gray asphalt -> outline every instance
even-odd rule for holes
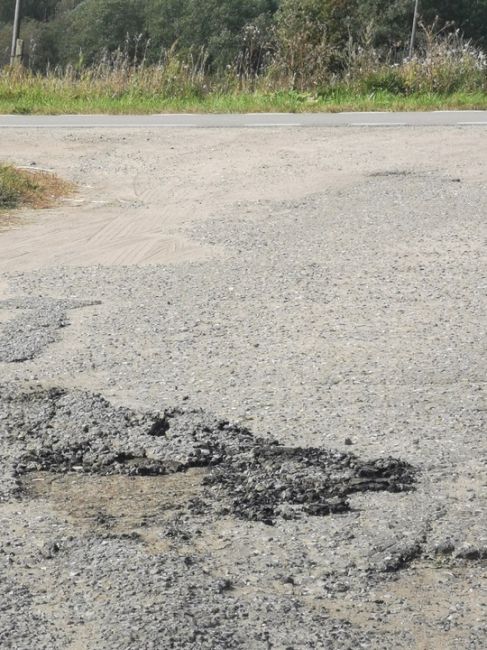
[[[12,263],[0,267],[0,345],[0,648],[20,650],[217,650],[484,649],[487,632],[485,588],[487,572],[485,282],[486,137],[481,127],[454,128],[199,130],[87,130],[3,131],[0,150],[25,166],[48,166],[78,183],[84,203],[30,216],[1,235],[0,254],[11,255]],[[196,245],[206,256],[154,263],[152,243],[174,248],[172,234]],[[61,259],[46,235],[50,218],[67,232]],[[25,256],[45,263],[24,269]]]
[[[419,126],[431,127],[436,126],[487,126],[487,111],[437,111],[433,112],[392,112],[310,113],[288,114],[283,113],[249,114],[186,114],[134,115],[78,115],[44,116],[5,115],[0,117],[0,128],[98,128],[102,127],[117,128],[172,128],[176,127],[211,128],[308,127],[347,127],[362,126],[366,127]]]

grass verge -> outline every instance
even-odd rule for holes
[[[358,93],[338,88],[319,94],[291,91],[262,92],[256,91],[211,92],[207,94],[191,93],[181,96],[171,96],[156,92],[145,92],[138,89],[129,89],[115,93],[109,89],[105,92],[101,87],[89,89],[75,83],[54,85],[41,83],[18,83],[14,89],[0,78],[0,114],[127,114],[186,113],[315,112],[366,111],[418,111],[456,109],[487,109],[487,92],[459,92],[444,94],[427,92],[407,95],[402,95],[383,90],[367,93]]]

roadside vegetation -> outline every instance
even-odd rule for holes
[[[60,197],[70,194],[73,190],[72,184],[61,179],[57,176],[43,171],[20,169],[8,164],[0,164],[0,215],[20,207],[44,208],[51,207]]]
[[[414,55],[408,51],[413,4],[411,0],[181,0],[24,0],[23,37],[26,45],[23,64],[0,68],[0,113],[100,113],[322,111],[357,110],[426,110],[446,108],[487,109],[487,59],[482,48],[487,47],[487,0],[424,0]],[[0,9],[0,59],[7,63],[10,8]]]

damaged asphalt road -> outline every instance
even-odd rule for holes
[[[9,455],[3,457],[1,470],[4,498],[9,498],[8,485],[14,494],[20,478],[31,471],[59,473],[80,471],[86,474],[126,474],[130,476],[166,475],[199,467],[209,470],[203,482],[207,488],[198,507],[200,513],[205,499],[216,502],[221,512],[271,524],[277,516],[293,518],[299,515],[324,515],[349,511],[348,495],[368,491],[400,492],[411,488],[415,471],[409,464],[390,458],[362,461],[353,454],[317,448],[287,448],[274,441],[253,436],[249,430],[214,418],[201,411],[172,410],[160,415],[111,406],[102,396],[56,389],[19,392],[16,386],[0,385],[1,403],[0,411],[1,435]]]
[[[80,192],[58,208],[23,216],[0,235],[0,647],[13,650],[188,650],[412,650],[483,650],[487,636],[487,497],[485,307],[485,140],[468,128],[397,129],[303,129],[131,131],[32,131],[30,138],[12,128],[2,135],[2,150],[16,152],[16,164],[46,167],[77,183]]]
[[[407,647],[415,640],[407,630],[387,633],[342,617],[334,608],[354,603],[358,610],[387,602],[399,575],[408,575],[410,565],[443,564],[449,575],[480,567],[486,550],[457,548],[450,542],[435,546],[431,515],[418,517],[417,505],[400,502],[414,493],[422,478],[410,464],[390,457],[362,460],[354,454],[320,448],[290,447],[271,439],[254,436],[248,429],[198,410],[178,408],[157,413],[113,405],[97,393],[10,383],[0,385],[1,492],[0,515],[9,518],[1,551],[2,647],[27,648],[34,637],[41,648],[69,648],[84,630],[90,630],[90,643],[100,647],[159,648],[162,637],[167,648],[353,647],[390,648],[392,643]],[[409,530],[396,533],[395,501],[409,521]],[[93,611],[91,598],[106,601],[108,588],[110,606]],[[388,500],[373,504],[367,495],[390,493]],[[327,596],[320,611],[308,609],[308,597],[319,603]],[[256,538],[272,549],[271,562]],[[481,628],[469,631],[474,648]],[[53,606],[39,610],[41,594]],[[272,611],[272,626],[262,625]],[[309,547],[310,531],[316,541]],[[455,577],[450,588],[459,589]],[[415,504],[427,497],[423,491]]]
[[[4,626],[0,639],[6,647],[25,647],[33,634],[42,647],[57,648],[69,645],[69,632],[61,633],[47,618],[33,614],[31,590],[17,587],[26,567],[32,577],[32,561],[48,566],[50,589],[57,589],[69,562],[72,579],[83,576],[84,588],[94,594],[107,575],[116,586],[112,563],[124,572],[109,616],[119,616],[119,606],[132,594],[138,597],[143,580],[144,620],[147,616],[147,598],[163,598],[163,626],[150,616],[143,629],[123,629],[124,615],[116,629],[101,627],[97,643],[130,648],[159,647],[162,633],[167,648],[199,647],[204,648],[245,647],[251,638],[256,647],[268,644],[270,633],[258,630],[259,611],[267,610],[267,598],[258,595],[250,606],[238,593],[239,578],[207,567],[200,554],[180,552],[202,536],[202,526],[212,531],[233,517],[276,525],[276,519],[295,520],[312,515],[325,515],[349,511],[348,495],[369,490],[399,492],[412,489],[415,471],[406,463],[387,458],[363,462],[354,455],[317,448],[289,448],[269,439],[257,438],[246,429],[198,411],[178,409],[162,413],[144,412],[113,406],[100,395],[60,389],[19,388],[17,384],[0,385],[1,499],[6,504],[14,502],[18,513],[2,552],[8,567],[2,581],[4,596],[15,597],[16,609],[2,608]],[[281,622],[279,634],[273,632],[274,644],[304,643],[323,647],[340,642],[371,643],[376,636],[372,633],[359,634],[345,621],[322,628],[323,617],[308,613],[293,596],[295,576],[279,575],[285,592],[273,600],[277,619],[293,614],[292,628]],[[54,512],[38,518],[41,528],[47,525],[51,533],[42,548],[32,549],[31,538],[14,539],[24,516],[48,497]],[[112,489],[110,507],[128,491],[131,500],[115,516],[101,509],[91,512],[87,528],[83,497],[94,477],[103,482],[98,487]],[[56,533],[60,526],[51,520],[57,508],[68,509],[75,506],[76,536]],[[64,609],[72,625],[86,624],[86,612],[70,598]],[[173,497],[167,494],[170,476],[182,485]],[[55,485],[66,477],[59,495],[40,485]],[[19,565],[18,544],[30,546]],[[138,494],[132,482],[147,481],[143,492]],[[162,525],[160,541],[154,540],[154,531]],[[141,520],[131,525],[123,520],[139,516]],[[85,570],[96,575],[96,583],[90,582]],[[297,633],[296,620],[306,628]],[[172,548],[163,541],[165,537],[174,541]]]

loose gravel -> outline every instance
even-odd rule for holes
[[[85,301],[36,297],[28,297],[21,299],[12,299],[0,301],[0,309],[20,311],[19,315],[11,320],[4,326],[0,336],[0,362],[20,362],[32,359],[41,354],[48,345],[56,341],[58,337],[58,330],[65,327],[69,324],[68,311],[74,309],[97,304],[90,301]]]

